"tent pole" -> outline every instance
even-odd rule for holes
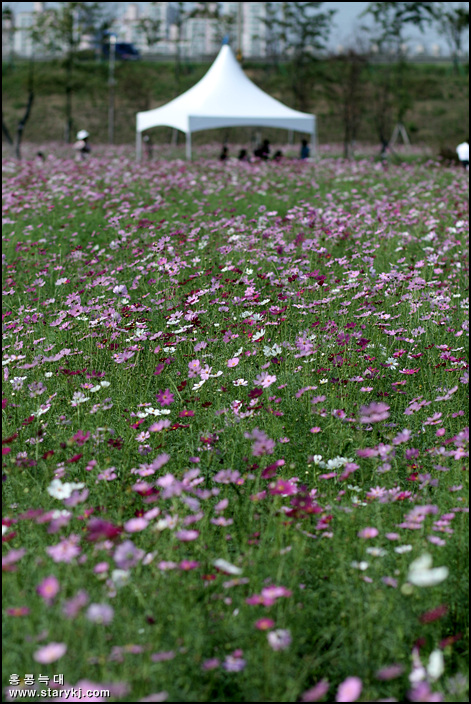
[[[191,133],[189,130],[186,134],[186,158],[191,161],[192,155]]]
[[[317,117],[313,116],[313,131],[311,135],[311,154],[312,158],[317,159],[317,145],[316,124],[316,118]]]
[[[136,158],[137,162],[140,162],[142,157],[142,132],[138,131],[136,131]]]

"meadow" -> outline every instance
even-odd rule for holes
[[[3,700],[28,699],[84,701],[256,702],[375,701],[468,702],[468,243],[468,172],[427,157],[384,165],[369,154],[348,163],[326,150],[316,162],[220,163],[201,148],[194,162],[162,158],[136,165],[131,148],[95,148],[89,161],[78,163],[56,148],[45,159],[3,160],[3,440]]]

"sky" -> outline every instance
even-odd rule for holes
[[[331,34],[329,45],[331,49],[336,49],[340,45],[346,47],[352,45],[352,38],[359,33],[354,30],[366,21],[358,17],[368,6],[369,2],[324,2],[322,9],[332,9],[337,11],[334,20],[334,28]],[[413,50],[417,44],[423,44],[430,50],[435,43],[441,47],[443,53],[447,53],[447,45],[435,29],[431,29],[422,34],[416,29],[411,27],[406,35]],[[2,7],[9,5],[15,11],[31,11],[33,7],[33,2],[2,2]],[[469,8],[469,3],[451,2],[447,5],[456,6],[466,4]],[[117,1],[116,5],[122,8],[129,3]],[[150,3],[142,2],[137,3],[142,9]],[[58,3],[50,2],[48,6],[53,6]]]

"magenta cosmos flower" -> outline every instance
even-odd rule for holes
[[[159,391],[159,392],[156,396],[157,401],[163,406],[167,405],[171,405],[172,402],[173,404],[174,399],[174,395],[171,393],[169,389],[164,390],[166,391]]]
[[[390,407],[386,403],[380,402],[374,402],[367,406],[361,406],[360,411],[360,421],[363,423],[374,423],[379,422],[385,420],[390,416],[389,411]]]

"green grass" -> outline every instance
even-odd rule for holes
[[[454,458],[467,421],[466,351],[451,351],[460,361],[443,360],[444,349],[464,348],[468,265],[466,256],[467,178],[461,170],[418,161],[381,168],[371,158],[350,163],[326,157],[316,164],[223,165],[201,158],[193,163],[157,161],[137,166],[124,149],[118,159],[105,149],[84,165],[56,157],[44,165],[4,163],[4,398],[4,475],[5,555],[21,547],[27,552],[4,577],[4,609],[29,608],[25,615],[4,614],[4,692],[10,673],[63,674],[70,686],[89,679],[100,689],[123,683],[111,698],[134,701],[165,690],[168,701],[298,702],[305,691],[324,678],[330,681],[329,702],[347,676],[362,679],[361,701],[407,700],[414,645],[420,640],[423,663],[436,648],[443,652],[445,671],[430,687],[447,701],[468,701],[463,678],[468,670],[467,592],[467,454]],[[169,473],[180,483],[192,467],[200,470],[199,496],[186,484],[167,497],[136,492],[136,481],[155,482]],[[436,586],[418,587],[409,583],[409,565],[424,553],[432,554],[434,567],[447,566],[450,575]],[[289,515],[294,495],[270,493],[276,480],[295,478],[311,492],[316,511]],[[54,478],[83,483],[90,493],[73,507],[46,492]],[[237,417],[230,404],[239,399],[247,412],[256,378],[266,367],[277,379],[256,398],[254,416]],[[275,651],[255,623],[264,616],[291,634],[291,645]],[[118,584],[116,549],[127,539],[143,552]],[[46,550],[74,534],[81,552],[69,562],[55,562]],[[188,363],[195,358],[224,373],[193,390],[197,377],[188,378]],[[49,665],[35,662],[35,653],[50,641],[68,645],[66,655]],[[88,527],[95,517],[122,529],[114,538],[87,541]],[[385,402],[390,416],[384,422],[362,424],[360,406]],[[246,602],[271,584],[292,592],[265,606]],[[90,603],[111,605],[115,614],[107,626],[86,617]],[[400,527],[413,508],[435,506],[417,530]],[[124,528],[128,521],[155,507],[160,511],[140,533]],[[347,480],[340,477],[344,466],[320,466],[316,454],[326,462],[343,456],[359,466]],[[64,616],[64,604],[84,589],[89,603],[72,618]],[[130,472],[166,452],[169,461],[147,478]],[[255,454],[254,427],[276,442],[270,454]],[[49,604],[36,590],[52,574],[59,582],[58,592]],[[311,355],[298,357],[300,334],[316,334]],[[396,499],[384,502],[365,496],[377,486],[397,492]],[[377,678],[378,669],[401,664],[403,673],[390,681]],[[197,322],[182,321],[171,327],[171,314],[199,310]],[[152,423],[168,417],[171,427],[139,440]],[[228,561],[242,572],[230,576],[214,568],[217,557]],[[145,403],[171,414],[138,418]],[[57,317],[70,309],[73,291],[87,310]],[[155,395],[168,388],[175,398],[169,406],[160,406]],[[199,530],[198,538],[187,542],[176,537],[180,528]],[[219,471],[239,471],[240,481],[217,482]],[[403,413],[419,396],[430,403],[409,415]],[[94,393],[81,385],[105,379],[110,385]],[[120,365],[113,356],[132,347],[135,355]],[[445,604],[442,616],[424,622],[423,614]],[[274,460],[284,460],[270,479],[261,474]],[[249,282],[252,278],[259,300],[243,299]],[[358,455],[365,448],[383,449],[388,457]],[[43,383],[47,391],[31,399],[29,385]],[[357,534],[367,527],[376,527],[378,536],[367,540]],[[79,390],[92,398],[74,407],[71,400]],[[281,349],[275,362],[263,350],[277,343]],[[114,468],[116,480],[98,480],[98,474]],[[433,526],[444,514],[455,516],[443,521],[452,533]],[[405,427],[411,432],[409,441],[392,442]],[[46,360],[65,348],[71,351],[56,362]],[[425,424],[434,413],[443,414],[438,425]],[[12,378],[26,376],[23,387],[15,390]],[[49,398],[51,408],[41,416],[36,411]],[[211,657],[220,660],[214,670],[203,667]],[[113,288],[127,285],[127,302]],[[412,272],[426,283],[411,287]],[[242,662],[246,665],[235,672],[222,668]],[[201,293],[198,302],[187,303],[191,292]],[[308,271],[325,276],[322,287]],[[260,312],[263,323],[243,314]],[[57,509],[70,512],[62,525]],[[419,371],[411,376],[398,370],[413,367]],[[214,507],[225,498],[229,504],[218,512]],[[385,362],[396,353],[396,370]],[[436,400],[456,385],[448,400]],[[365,571],[351,564],[368,561]],[[76,433],[91,434],[82,444]],[[241,376],[248,386],[232,385]],[[315,243],[304,247],[299,235]],[[227,525],[212,522],[222,514]],[[123,317],[115,324],[110,310]],[[264,339],[252,339],[263,327]],[[226,365],[237,354],[237,367]],[[181,565],[167,570],[162,562]],[[179,271],[164,269],[172,261]]]

